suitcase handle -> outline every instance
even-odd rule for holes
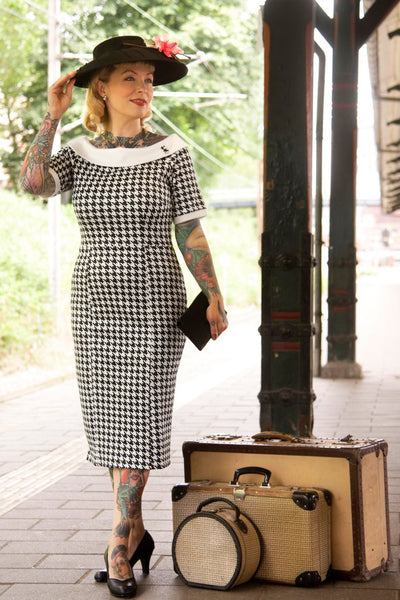
[[[201,512],[202,509],[206,506],[212,503],[217,502],[222,502],[226,503],[235,511],[236,515],[235,521],[239,521],[240,513],[241,515],[239,508],[231,501],[226,498],[222,497],[212,497],[201,502],[198,506],[196,512]]]
[[[265,468],[254,466],[252,467],[244,467],[236,469],[234,473],[234,477],[232,481],[231,480],[231,485],[238,485],[238,480],[241,475],[248,474],[258,474],[264,476],[264,480],[261,485],[269,488],[269,482],[271,475],[271,471]]]
[[[264,431],[256,434],[251,437],[256,441],[263,441],[277,439],[281,441],[298,441],[298,438],[292,435],[276,431]]]

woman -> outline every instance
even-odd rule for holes
[[[114,493],[114,512],[112,532],[105,554],[108,586],[112,594],[119,597],[133,597],[137,590],[132,568],[140,559],[144,573],[148,573],[154,542],[144,527],[141,510],[141,498],[151,469],[161,469],[169,465],[172,409],[176,375],[185,338],[175,323],[186,307],[184,282],[171,241],[171,225],[174,221],[177,242],[186,262],[208,299],[207,318],[214,341],[227,328],[227,320],[208,245],[199,221],[206,212],[185,144],[175,135],[159,136],[144,128],[144,120],[150,116],[153,86],[172,82],[186,75],[187,67],[174,55],[181,51],[177,45],[158,38],[149,46],[138,36],[123,36],[105,40],[94,49],[93,60],[79,69],[62,77],[48,89],[48,108],[42,126],[27,154],[21,173],[21,184],[27,192],[47,197],[72,188],[74,206],[81,232],[81,245],[72,280],[72,322],[78,381],[85,429],[89,447],[88,459],[95,465],[108,467],[112,474]],[[84,124],[97,135],[92,139],[78,137],[51,158],[54,134],[60,119],[70,105],[74,86],[88,87]],[[97,572],[96,580],[104,580],[102,572]]]

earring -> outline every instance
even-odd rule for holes
[[[107,97],[105,94],[102,98],[104,102],[106,101]]]

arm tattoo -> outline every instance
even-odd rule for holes
[[[55,190],[55,184],[53,179],[49,172],[49,164],[54,137],[58,125],[59,119],[51,119],[50,113],[46,113],[40,130],[31,145],[27,153],[20,175],[20,182],[24,190],[35,195],[51,195]]]
[[[220,292],[208,244],[198,220],[193,220],[175,226],[175,236],[180,250],[188,267],[208,299],[213,295],[220,295]]]

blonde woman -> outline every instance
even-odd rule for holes
[[[29,193],[48,197],[66,190],[73,190],[73,204],[81,232],[81,244],[72,280],[72,322],[78,382],[85,430],[89,446],[88,459],[95,465],[109,468],[112,473],[115,503],[112,530],[105,558],[108,574],[96,573],[97,581],[106,580],[113,596],[130,598],[136,595],[136,584],[132,568],[140,560],[144,574],[148,572],[154,543],[142,520],[141,498],[151,469],[164,469],[170,462],[170,434],[176,374],[184,344],[184,336],[175,323],[187,305],[184,282],[171,240],[171,224],[175,223],[175,234],[179,248],[209,302],[207,313],[212,338],[216,339],[227,327],[226,315],[209,248],[199,220],[206,212],[187,147],[177,135],[161,136],[146,129],[144,122],[150,115],[154,86],[172,82],[186,75],[188,67],[175,55],[182,52],[177,45],[157,37],[148,45],[138,36],[121,36],[104,41],[94,49],[93,60],[79,69],[62,77],[48,89],[48,108],[41,129],[30,147],[21,171],[21,186]],[[51,157],[54,134],[60,119],[70,105],[74,86],[88,88],[84,124],[96,136],[77,138]]]

